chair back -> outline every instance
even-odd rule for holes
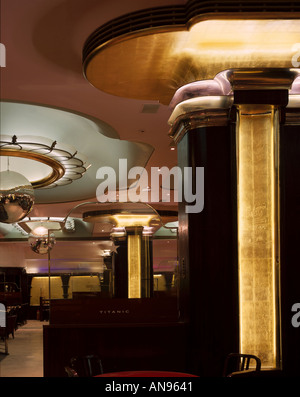
[[[72,368],[76,370],[76,371],[80,377],[94,377],[92,376],[103,374],[103,370],[102,363],[100,359],[97,355],[85,355],[87,356],[75,357],[71,358],[70,363]]]
[[[232,353],[227,356],[224,367],[223,376],[226,377],[231,376],[232,373],[246,371],[250,369],[250,363],[254,361],[255,365],[254,369],[258,372],[261,368],[261,361],[257,356],[250,354]]]
[[[76,371],[72,368],[68,366],[63,367],[65,368],[65,372],[66,372],[68,377],[78,377],[78,375]]]

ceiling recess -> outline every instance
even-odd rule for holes
[[[144,104],[141,113],[148,113],[152,114],[157,113],[158,110],[160,105],[158,104]]]

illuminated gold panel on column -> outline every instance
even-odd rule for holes
[[[141,235],[128,235],[128,246],[127,250],[128,254],[128,298],[141,298]]]
[[[274,106],[264,105],[243,105],[238,108],[237,139],[238,179],[238,237],[240,312],[240,348],[242,353],[255,354],[261,358],[263,367],[276,367],[278,357],[277,334],[276,326],[277,318],[276,295],[276,260],[278,256],[277,247],[277,210],[278,198],[277,189],[278,185],[277,174],[278,128],[278,111]]]

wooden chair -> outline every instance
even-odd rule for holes
[[[261,366],[261,360],[257,356],[249,354],[231,353],[226,357],[223,373],[223,377],[233,377],[236,373],[240,376],[245,375],[249,376],[253,376],[260,372]],[[251,371],[250,364],[251,360],[255,362],[255,367]]]

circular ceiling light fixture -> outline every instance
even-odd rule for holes
[[[43,137],[39,137],[23,136],[19,138],[15,135],[11,136],[3,135],[0,141],[0,155],[3,163],[10,157],[10,168],[15,168],[15,170],[22,170],[22,174],[26,176],[31,183],[34,189],[49,188],[66,185],[71,183],[75,180],[81,178],[88,168],[85,158],[69,145],[61,144],[56,141],[52,141]]]
[[[9,170],[0,172],[0,222],[9,224],[18,222],[25,218],[32,209],[34,204],[34,190],[30,182],[22,174]]]

